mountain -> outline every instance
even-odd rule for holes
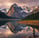
[[[19,6],[17,4],[13,4],[10,8],[8,12],[8,15],[14,17],[18,17],[22,19],[22,18],[26,17],[27,13]]]

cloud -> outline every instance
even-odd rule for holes
[[[0,8],[8,8],[12,5],[10,1],[9,3],[9,0],[0,0]]]
[[[12,2],[23,3],[38,3],[39,1],[39,0],[9,0],[9,2],[14,3]]]
[[[0,0],[0,8],[9,8],[13,3],[17,3],[17,4],[22,6],[23,5],[31,6],[35,5],[33,6],[39,5],[39,0]]]
[[[10,0],[8,1],[12,3],[15,2],[22,5],[23,4],[27,4],[31,6],[34,5],[39,5],[39,0]]]

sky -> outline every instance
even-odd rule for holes
[[[39,0],[0,0],[0,8],[9,8],[12,4],[16,3],[21,6],[25,6],[23,5],[28,6],[35,6],[39,5]]]

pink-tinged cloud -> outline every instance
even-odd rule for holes
[[[0,0],[0,8],[8,8],[14,3],[18,3],[16,4],[23,6],[21,5],[30,6],[34,6],[32,5],[36,6],[39,5],[39,0]]]
[[[22,5],[22,4],[26,4],[30,6],[36,5],[34,6],[39,5],[39,0],[10,0],[9,2],[13,3],[14,2],[18,3]]]

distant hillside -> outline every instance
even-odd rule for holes
[[[39,10],[37,13],[33,14],[30,15],[24,18],[23,20],[39,20]],[[32,11],[32,13],[33,13],[33,12]]]

